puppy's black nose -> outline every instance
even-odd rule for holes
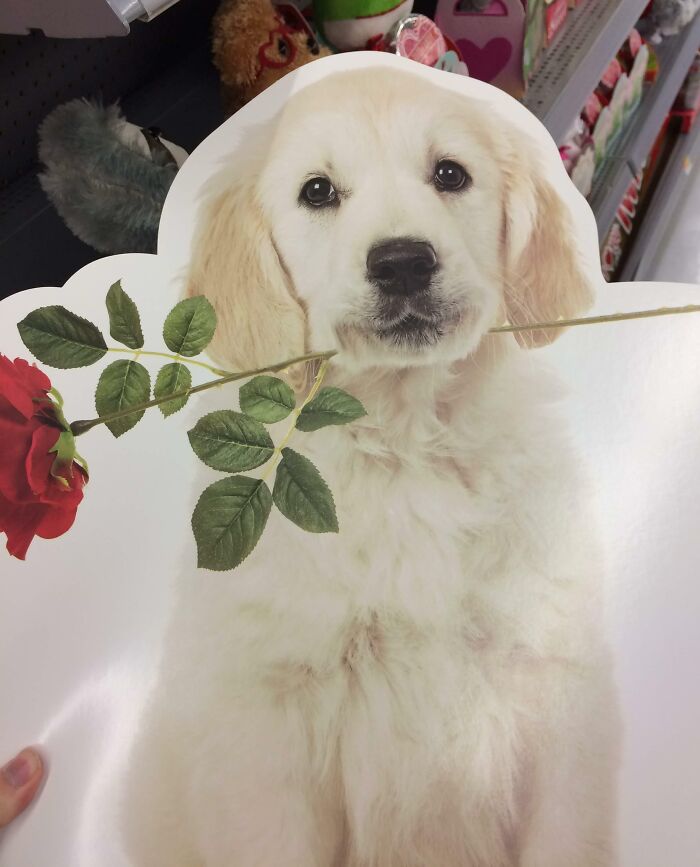
[[[367,270],[369,279],[382,292],[391,295],[411,295],[427,290],[433,275],[439,267],[435,251],[429,243],[408,238],[400,238],[380,243],[371,248],[367,257]]]

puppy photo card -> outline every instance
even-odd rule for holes
[[[664,283],[605,284],[594,215],[567,176],[552,137],[520,103],[490,85],[382,53],[360,52],[319,59],[278,81],[210,135],[185,162],[170,189],[161,220],[157,253],[110,256],[87,265],[62,286],[30,289],[0,301],[0,528],[6,548],[0,559],[0,764],[27,744],[38,748],[48,772],[32,807],[0,834],[1,867],[660,867],[695,864],[700,841],[695,809],[700,797],[699,587],[700,286]]]

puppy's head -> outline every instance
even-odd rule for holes
[[[569,211],[547,178],[534,142],[489,111],[488,104],[447,92],[411,73],[386,70],[336,74],[294,96],[249,165],[237,166],[234,180],[223,180],[201,220],[188,291],[209,296],[221,321],[214,351],[230,365],[250,368],[313,349],[340,348],[348,364],[404,366],[465,357],[474,350],[489,328],[507,318],[515,324],[569,318],[582,312],[593,300],[589,279],[579,261]],[[523,346],[550,341],[559,331],[520,334]]]

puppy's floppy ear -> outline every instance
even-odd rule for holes
[[[221,366],[240,370],[251,369],[304,353],[305,337],[305,316],[299,301],[294,297],[291,282],[280,260],[255,190],[257,172],[250,172],[230,182],[206,204],[201,214],[188,281],[187,295],[205,295],[216,309],[217,328],[209,351]]]
[[[588,273],[579,250],[576,228],[568,207],[547,178],[535,144],[518,138],[518,148],[506,160],[505,180],[506,186],[503,221],[504,265],[504,298],[509,323],[516,325],[573,318],[582,314],[592,305],[594,298],[594,276]],[[516,333],[516,338],[523,347],[536,347],[552,342],[564,329],[542,329]]]

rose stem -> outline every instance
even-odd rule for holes
[[[198,366],[208,370],[220,376],[225,376],[232,372],[224,370],[190,358],[168,353],[153,351],[148,351],[140,349],[136,350],[125,348],[108,347],[107,352],[118,353],[131,354],[136,357],[141,356],[160,357],[168,359],[175,362]]]
[[[276,461],[289,441],[296,427],[296,423],[303,410],[311,401],[317,393],[324,378],[328,363],[328,359],[324,359],[321,364],[317,373],[313,384],[303,401],[293,412],[291,416],[291,422],[283,438],[279,444],[275,449],[268,463],[267,469],[260,480],[265,482],[273,470]]]
[[[317,359],[327,360],[336,355],[336,350],[306,354],[286,361],[253,370],[230,374],[194,387],[170,394],[134,407],[90,420],[79,420],[71,424],[71,430],[76,437],[98,425],[112,421],[152,407],[157,405],[231,382],[266,372],[278,372],[294,364]],[[497,326],[489,329],[489,333],[515,333],[535,330],[565,328],[583,325],[596,324],[700,312],[700,305],[687,305],[682,307],[662,308],[626,313],[577,318],[537,323]]]
[[[338,353],[334,350],[310,353],[293,358],[276,364],[268,365],[257,369],[233,373],[227,375],[178,392],[174,392],[164,396],[133,407],[90,420],[79,420],[72,423],[70,428],[74,436],[79,436],[97,425],[107,423],[181,397],[185,397],[205,390],[266,372],[279,372],[295,364],[318,359],[328,360]]]
[[[506,325],[489,328],[489,333],[521,332],[535,330],[571,327],[581,325],[623,321],[679,314],[700,312],[700,305],[689,305],[682,307],[662,308],[619,314],[614,314],[538,323],[519,325]]]

